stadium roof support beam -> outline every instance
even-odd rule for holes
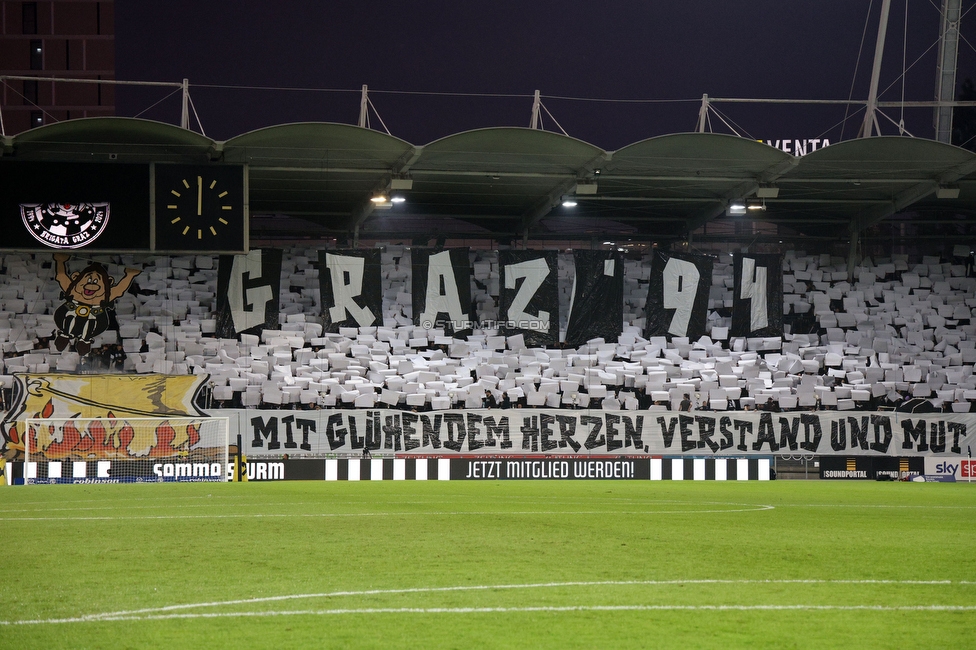
[[[850,283],[854,281],[854,271],[856,263],[859,261],[857,254],[858,248],[860,243],[859,240],[860,231],[856,230],[851,226],[849,234],[849,251],[847,263],[847,281]]]
[[[706,131],[707,119],[709,107],[708,94],[703,94],[702,99],[702,104],[699,113],[699,120],[697,125],[696,132],[701,133],[705,133]]]
[[[535,89],[529,128],[535,130],[539,129],[539,122],[541,101],[540,94],[540,90]]]
[[[189,86],[188,79],[184,78],[181,85],[181,128],[189,130],[190,126],[189,113]]]
[[[386,192],[390,185],[390,180],[388,177],[376,184],[364,201],[360,203],[352,215],[353,248],[358,248],[360,227],[369,217],[374,211],[378,204],[371,199],[378,192]]]
[[[970,174],[976,172],[976,160],[970,160],[944,173],[937,179],[924,181],[906,189],[893,197],[892,200],[865,212],[851,221],[851,232],[862,231],[909,206],[935,191],[941,185],[951,184]]]
[[[743,199],[754,194],[761,185],[772,183],[799,164],[800,157],[792,157],[787,160],[779,162],[768,168],[755,179],[743,182],[723,194],[718,205],[710,207],[700,214],[688,220],[686,224],[688,234],[721,215],[725,212],[730,201]]]
[[[523,215],[521,228],[524,243],[528,241],[528,231],[550,212],[561,200],[563,195],[573,190],[579,180],[593,174],[594,170],[606,164],[612,158],[612,153],[607,152],[596,156],[580,167],[572,178],[566,179],[555,186],[544,199],[531,208]]]
[[[359,238],[360,228],[362,224],[373,212],[376,204],[368,199],[358,207],[356,212],[353,217],[353,248],[357,248],[359,244]]]
[[[522,229],[523,244],[527,243],[530,229],[549,213],[556,205],[560,203],[562,196],[573,189],[577,182],[575,178],[571,178],[559,184],[540,202],[531,208],[522,218]]]
[[[391,175],[376,185],[364,202],[360,203],[352,215],[353,247],[358,247],[360,230],[362,225],[372,214],[377,207],[377,203],[370,199],[378,192],[385,192],[390,189],[391,178],[400,177],[408,173],[410,169],[421,157],[423,150],[423,146],[417,146],[407,152],[396,162],[391,170]],[[364,98],[366,86],[364,86]]]
[[[402,176],[408,174],[415,163],[419,160],[422,155],[424,148],[423,146],[415,146],[412,150],[405,153],[394,165],[391,171],[394,177]]]
[[[878,34],[868,98],[866,105],[865,116],[858,137],[871,137],[876,129],[880,133],[876,115],[878,88],[883,57],[885,40],[888,22],[891,0],[883,0],[881,11]]]
[[[645,203],[710,203],[723,202],[720,198],[677,197],[645,196],[632,196],[628,197],[620,196],[584,196],[576,198],[578,201],[587,203],[594,202],[622,202]]]
[[[947,144],[951,144],[953,112],[952,106],[941,105],[942,102],[952,102],[955,97],[955,92],[960,21],[961,17],[961,0],[942,0],[942,18],[940,34],[940,45],[935,99],[940,105],[936,107],[934,116],[935,140]]]

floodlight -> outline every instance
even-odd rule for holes
[[[729,204],[727,210],[727,216],[742,216],[746,214],[746,206],[744,202],[740,201],[734,201]]]

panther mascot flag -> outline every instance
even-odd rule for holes
[[[58,351],[64,351],[71,343],[80,356],[85,356],[90,352],[94,338],[109,328],[111,321],[110,311],[114,308],[114,302],[125,294],[132,281],[141,271],[129,268],[125,270],[124,278],[116,282],[101,263],[93,262],[81,271],[69,274],[66,265],[70,255],[62,253],[54,254],[56,278],[61,288],[64,303],[55,310],[54,319],[58,332],[54,343]]]

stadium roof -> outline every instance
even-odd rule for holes
[[[9,160],[120,162],[247,163],[253,239],[330,238],[468,238],[558,240],[629,236],[636,240],[671,241],[685,239],[694,231],[696,240],[729,237],[744,220],[766,222],[801,237],[842,240],[896,214],[911,211],[917,220],[951,217],[971,222],[976,215],[976,154],[956,147],[910,137],[876,137],[836,143],[798,158],[752,139],[709,133],[683,133],[650,138],[610,152],[562,134],[523,128],[490,128],[459,133],[421,146],[369,129],[334,123],[305,123],[274,126],[220,141],[168,124],[129,118],[93,118],[62,122],[3,138],[2,158]],[[757,209],[742,216],[727,216],[729,205],[751,201]],[[406,201],[377,205],[371,197],[399,192]],[[576,207],[563,207],[565,198],[574,198]]]

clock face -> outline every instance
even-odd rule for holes
[[[156,164],[155,200],[156,250],[191,251],[245,251],[245,235],[243,166],[170,165]]]
[[[166,212],[162,217],[170,223],[181,236],[194,238],[199,240],[218,238],[218,229],[223,229],[230,224],[222,213],[229,213],[234,210],[233,199],[229,197],[229,190],[218,186],[218,180],[202,175],[181,178],[178,186],[169,190],[170,197],[167,197]]]

